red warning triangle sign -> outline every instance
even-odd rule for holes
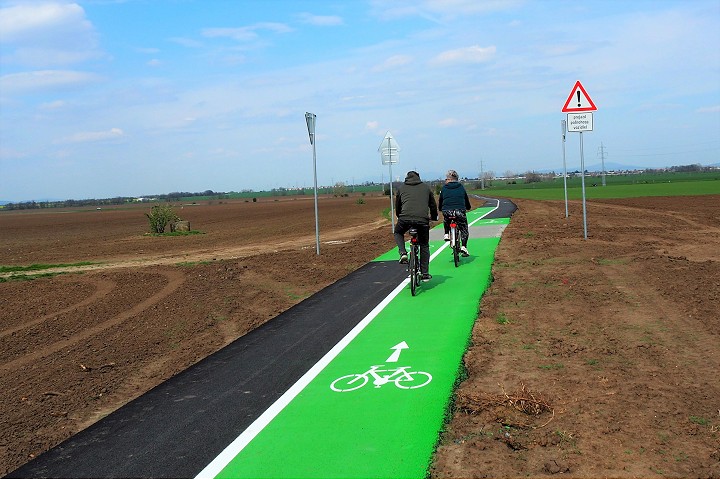
[[[562,112],[573,112],[596,111],[597,108],[592,100],[580,82],[581,81],[577,81],[572,90],[563,107]]]

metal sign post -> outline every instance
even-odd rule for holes
[[[566,130],[567,132],[566,124],[566,120],[561,120],[562,136],[562,143],[563,165],[563,179],[564,187],[565,209],[565,214],[567,219],[569,217],[568,202],[567,181],[567,177],[566,156],[565,152]]]
[[[398,162],[399,158],[399,146],[389,131],[388,131],[385,136],[378,149],[381,155],[382,164],[386,164],[389,165],[390,196],[391,210],[391,224],[394,233],[394,203],[392,181],[392,164]]]
[[[588,236],[587,231],[587,225],[586,204],[585,181],[585,168],[583,146],[583,138],[582,131],[580,131],[580,148],[581,170],[581,177],[582,199],[583,219],[584,235],[584,239],[587,239]]]
[[[586,201],[585,178],[584,152],[583,149],[583,131],[593,131],[593,112],[584,112],[582,113],[567,113],[567,123],[568,131],[579,132],[580,134],[580,147],[581,169],[582,201],[583,216],[584,234],[584,238],[587,239],[587,224]]]
[[[584,239],[588,238],[587,229],[586,198],[585,189],[585,171],[583,145],[583,131],[593,131],[593,113],[597,108],[580,81],[577,81],[573,87],[562,109],[563,112],[567,113],[567,121],[563,126],[563,138],[566,127],[568,132],[580,132],[581,177]],[[567,203],[566,205],[566,216],[567,214]]]
[[[319,227],[318,212],[318,193],[317,184],[316,161],[315,131],[316,118],[315,114],[306,112],[305,117],[311,144],[313,147],[313,164],[314,186],[314,198],[315,220],[316,244],[316,254],[320,255]]]

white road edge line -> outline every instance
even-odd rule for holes
[[[195,477],[195,479],[208,479],[216,477],[280,412],[349,344],[359,335],[392,300],[404,289],[410,279],[406,278],[323,357],[314,365],[292,386],[262,414],[209,464],[199,473]],[[472,222],[473,224],[499,208],[500,203],[497,199],[497,206]],[[446,247],[448,243],[444,243],[431,257],[430,262]]]

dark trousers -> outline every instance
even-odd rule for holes
[[[469,235],[469,229],[466,214],[466,210],[442,210],[443,216],[445,234],[449,234],[450,230],[450,225],[449,216],[455,216],[456,222],[460,236],[462,246],[468,247],[467,246]]]
[[[429,240],[429,223],[414,222],[405,220],[398,218],[395,225],[394,234],[395,240],[400,254],[407,254],[404,235],[413,226],[418,232],[418,241],[420,252],[420,262],[421,272],[426,275],[429,271],[429,261],[430,257]]]

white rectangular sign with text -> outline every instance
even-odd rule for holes
[[[584,112],[582,113],[567,113],[567,131],[570,132],[593,131],[593,112]]]

